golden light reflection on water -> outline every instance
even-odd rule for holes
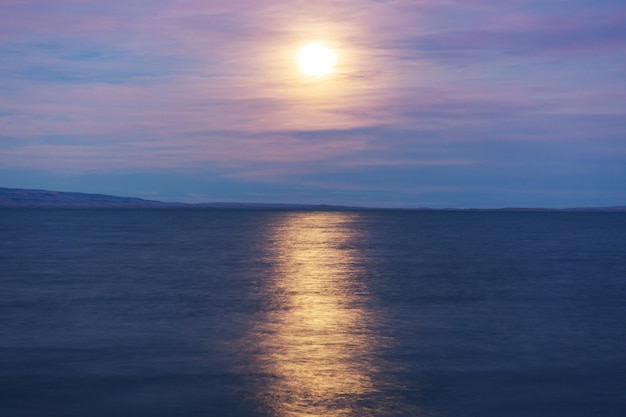
[[[276,416],[358,416],[369,415],[366,398],[377,391],[374,382],[377,369],[372,357],[378,343],[367,324],[370,319],[367,307],[368,295],[359,278],[358,254],[350,247],[359,237],[351,225],[354,215],[341,213],[293,213],[273,230],[275,245],[272,250],[276,265],[275,275],[268,289],[274,298],[274,305],[254,332],[260,353],[256,365],[263,374],[270,376],[264,395],[264,401]]]

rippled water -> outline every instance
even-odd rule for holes
[[[626,214],[620,213],[425,212],[383,211],[332,212],[192,210],[0,210],[0,415],[13,416],[464,416],[488,417],[513,416],[625,416],[626,412]]]

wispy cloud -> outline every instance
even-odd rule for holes
[[[225,177],[261,184],[332,183],[323,177],[348,178],[346,191],[363,187],[373,194],[386,187],[367,188],[374,175],[391,189],[400,176],[420,189],[439,178],[453,179],[478,172],[476,182],[495,183],[506,167],[493,163],[500,155],[520,177],[533,177],[533,152],[521,153],[517,162],[510,158],[511,149],[561,148],[563,155],[578,154],[582,165],[592,157],[582,149],[600,149],[611,165],[626,164],[619,150],[626,131],[626,87],[623,76],[626,66],[626,11],[617,1],[557,1],[538,3],[529,1],[457,0],[322,1],[316,2],[261,0],[226,1],[172,0],[127,1],[59,0],[52,2],[5,0],[0,5],[0,156],[2,168],[62,171],[80,175],[92,172],[190,169],[201,171],[207,167]],[[312,40],[323,41],[337,50],[339,57],[335,73],[318,81],[301,76],[294,56],[299,46]],[[562,180],[563,187],[576,187],[575,181]],[[557,175],[545,164],[544,175]]]

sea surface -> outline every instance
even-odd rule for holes
[[[10,417],[143,417],[231,416],[290,417],[314,416],[569,417],[626,417],[626,213],[385,211],[178,210],[11,210],[0,210],[0,415]]]

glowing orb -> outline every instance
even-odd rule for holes
[[[328,74],[331,72],[336,61],[336,55],[331,48],[320,45],[309,45],[301,49],[299,53],[299,62],[302,73],[308,76],[323,76]]]

